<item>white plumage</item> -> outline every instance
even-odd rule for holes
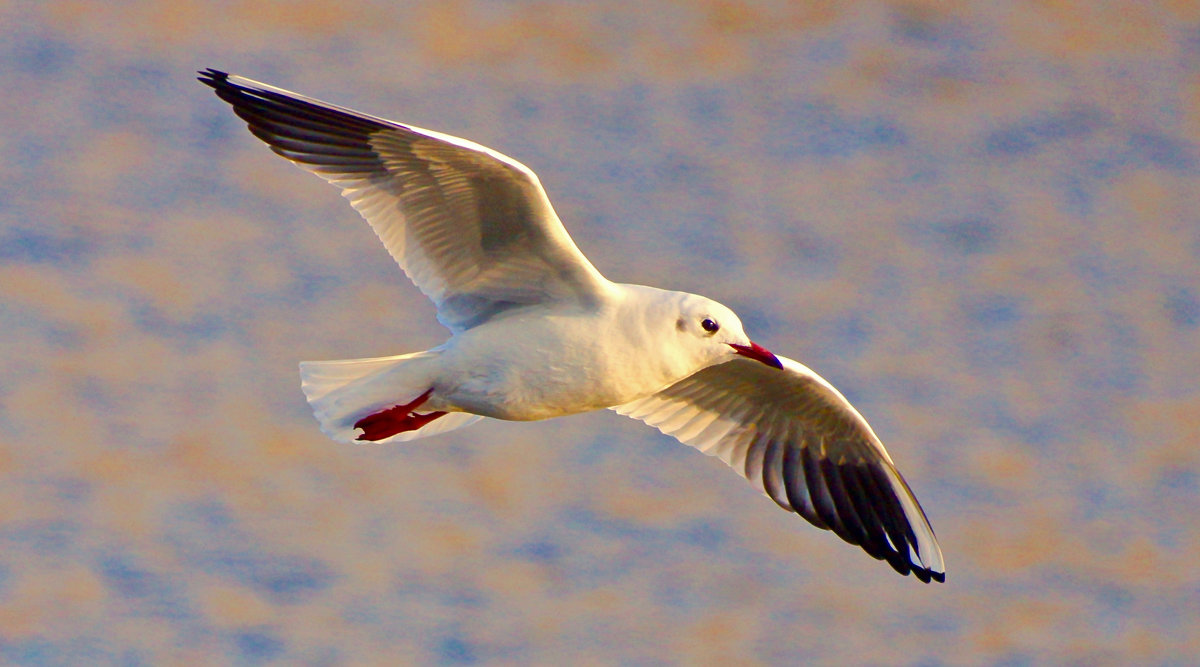
[[[275,152],[335,185],[370,225],[405,273],[437,306],[439,320],[453,332],[446,344],[424,352],[369,359],[301,363],[302,387],[325,434],[340,442],[411,440],[465,426],[484,417],[529,421],[605,408],[641,420],[727,463],[780,505],[924,581],[944,581],[943,556],[922,509],[867,422],[834,388],[802,364],[774,355],[749,340],[734,312],[703,296],[607,281],[586,259],[563,228],[535,174],[519,162],[470,141],[381,119],[215,70],[200,75]]]

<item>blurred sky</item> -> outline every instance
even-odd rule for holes
[[[0,661],[11,664],[471,664],[1196,664],[1200,649],[1200,86],[1200,5],[1193,2],[547,2],[122,1],[0,1]],[[429,348],[445,339],[432,310],[335,190],[270,153],[193,74],[213,66],[350,107],[469,138],[515,157],[537,171],[576,243],[609,278],[703,293],[733,306],[758,342],[807,364],[841,389],[872,423],[925,507],[947,556],[948,583],[924,586],[776,507],[718,461],[610,412],[528,424],[490,422],[400,447],[340,447],[322,437],[299,392],[297,361],[397,354]]]

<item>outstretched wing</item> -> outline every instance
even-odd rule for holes
[[[861,546],[870,556],[886,561],[900,574],[912,573],[923,581],[944,581],[944,563],[938,542],[919,504],[867,422],[838,391],[802,364],[780,356],[782,371],[755,361],[739,358],[707,368],[647,398],[613,408],[617,412],[643,421],[709,455],[718,456],[786,510],[797,512],[818,528],[832,530],[847,542]]]
[[[470,141],[373,117],[244,78],[211,69],[200,72],[199,80],[209,86],[249,124],[249,129],[279,154],[337,186],[370,225],[402,269],[437,306],[439,320],[455,332],[471,328],[508,309],[556,301],[590,302],[609,284],[577,248],[558,219],[536,175],[519,162]]]

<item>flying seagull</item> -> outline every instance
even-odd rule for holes
[[[535,173],[520,162],[471,141],[364,114],[210,68],[199,75],[273,151],[340,188],[416,286],[436,304],[438,320],[452,332],[446,343],[427,351],[379,358],[300,363],[302,388],[324,433],[337,442],[400,442],[461,428],[481,419],[538,420],[606,408],[640,420],[728,464],[779,505],[923,582],[945,581],[943,555],[922,508],[867,422],[834,387],[802,364],[773,354],[748,338],[738,317],[724,305],[695,294],[610,282],[595,269],[566,233]]]

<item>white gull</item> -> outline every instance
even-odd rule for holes
[[[699,295],[608,281],[576,247],[556,215],[535,173],[519,162],[471,141],[374,117],[210,68],[199,75],[273,151],[340,188],[416,286],[436,304],[439,319],[453,334],[445,344],[423,352],[379,358],[301,363],[302,387],[324,433],[338,442],[399,442],[456,429],[481,419],[536,420],[607,408],[642,421],[730,465],[775,502],[921,581],[945,581],[941,548],[919,504],[866,420],[830,384],[799,362],[777,356],[748,339],[737,316],[725,306]]]

